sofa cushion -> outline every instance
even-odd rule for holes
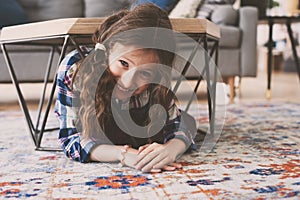
[[[237,27],[232,26],[220,25],[221,38],[220,41],[219,45],[220,47],[231,48],[237,48],[240,46],[241,34],[241,30]]]
[[[196,16],[197,12],[198,9],[200,5],[203,1],[204,0],[180,0],[176,5],[172,11],[170,12],[169,17],[174,18],[193,18]]]
[[[14,25],[18,24],[25,23],[28,21],[24,11],[20,5],[14,0],[0,0],[0,29],[5,26]]]
[[[179,0],[138,0],[132,4],[131,8],[136,7],[138,5],[147,3],[151,3],[156,5],[162,9],[169,13],[172,10]]]
[[[103,17],[108,16],[120,10],[127,8],[129,8],[130,4],[130,0],[84,0],[85,8],[85,9],[84,13],[85,17]]]
[[[60,18],[82,17],[83,17],[83,4],[82,0],[29,0],[18,0],[18,1],[25,11],[29,20],[33,22],[36,21],[41,21]]]
[[[236,1],[234,0],[205,0],[201,6],[199,7],[198,11],[197,18],[203,18],[210,19],[213,12],[220,6],[227,4],[231,5]]]
[[[228,25],[236,26],[238,21],[238,11],[234,9],[231,5],[223,5],[219,7],[212,13],[211,20],[211,21],[217,24],[221,24]]]

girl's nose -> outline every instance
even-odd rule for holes
[[[138,69],[135,68],[131,69],[127,71],[123,74],[122,73],[121,80],[123,87],[128,88],[133,88],[133,87],[135,80],[135,75],[137,70]]]

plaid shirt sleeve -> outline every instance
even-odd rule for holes
[[[183,111],[180,110],[176,105],[174,101],[173,101],[168,111],[169,118],[166,123],[164,131],[165,135],[165,143],[174,138],[182,140],[186,145],[187,148],[192,146],[192,150],[196,148],[195,143],[193,139],[197,132],[196,127],[195,119],[194,118]]]
[[[57,73],[57,98],[55,106],[55,113],[60,123],[59,135],[58,139],[66,156],[71,158],[77,161],[84,162],[89,162],[89,156],[91,149],[97,144],[93,141],[81,140],[80,135],[76,128],[76,123],[78,119],[77,110],[78,112],[78,105],[74,105],[74,103],[79,96],[72,88],[72,77],[73,73],[77,66],[76,64],[81,58],[77,51],[73,51],[65,57],[61,63]],[[86,52],[87,52],[87,49],[82,49]]]

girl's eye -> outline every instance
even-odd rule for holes
[[[127,62],[123,60],[119,60],[122,66],[128,68],[128,63]]]

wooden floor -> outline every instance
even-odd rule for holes
[[[272,74],[271,97],[270,101],[285,101],[300,102],[300,82],[297,73],[276,72]],[[267,101],[265,97],[266,90],[267,86],[267,77],[265,71],[259,71],[257,78],[243,78],[241,82],[241,94],[235,99],[235,103],[244,102],[263,101]],[[0,84],[0,89],[1,93],[0,100],[0,110],[16,110],[20,109],[16,96],[15,88],[9,84]],[[25,99],[27,99],[29,103],[29,108],[35,109],[38,105],[37,99],[40,97],[40,92],[42,89],[42,85],[38,84],[23,84],[21,88],[24,92]],[[206,91],[205,84],[200,85],[199,100],[205,102],[205,97]],[[179,95],[185,96],[184,87],[179,90]],[[191,83],[192,85],[195,83]]]
[[[289,101],[296,102],[300,103],[300,81],[297,73],[276,72],[272,73],[271,90],[271,97],[270,101]],[[247,101],[266,100],[267,76],[266,72],[258,72],[258,76],[255,78],[246,78],[242,79],[241,88],[242,95],[239,99],[241,101]]]

